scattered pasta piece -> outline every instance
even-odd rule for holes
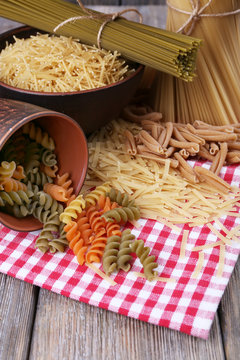
[[[191,277],[194,279],[197,279],[198,278],[201,271],[203,267],[204,261],[204,251],[203,253],[202,251],[198,253],[198,260],[194,271]]]
[[[90,263],[86,263],[87,266],[96,273],[104,280],[105,280],[112,286],[118,285],[117,284],[117,283],[104,273],[97,267],[94,264]]]
[[[167,282],[165,283],[170,282],[176,282],[176,279],[174,278],[168,278],[155,276],[155,277],[152,278],[152,281],[156,281]],[[145,278],[146,280],[146,278],[145,274],[138,272],[133,272],[133,274],[137,277]]]
[[[179,255],[180,259],[183,259],[185,256],[187,242],[189,234],[189,230],[183,230],[183,234],[181,242],[180,257]]]

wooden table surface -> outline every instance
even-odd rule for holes
[[[187,360],[203,359],[205,360],[240,359],[240,295],[240,261],[238,261],[233,274],[227,287],[214,320],[208,341],[199,339],[165,328],[153,325],[79,302],[32,285],[5,275],[0,274],[0,360],[21,360],[25,359],[38,360],[114,360],[127,359],[144,360],[166,359]],[[165,6],[138,6],[144,17],[144,22],[156,26],[164,26],[166,13]],[[0,18],[0,33],[17,26],[17,24],[8,20]],[[118,7],[105,6],[96,8],[107,12],[120,9]]]

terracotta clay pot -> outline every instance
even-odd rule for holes
[[[55,152],[57,157],[60,175],[66,172],[70,174],[74,189],[76,194],[78,194],[83,184],[86,175],[88,163],[88,154],[87,141],[84,133],[78,123],[71,118],[69,116],[34,105],[28,103],[0,98],[0,152],[8,139],[20,128],[25,124],[32,121],[39,125],[54,139],[56,147]],[[7,214],[0,212],[0,222],[11,229],[18,231],[32,231],[42,228],[42,224],[37,220],[31,216],[19,219]]]
[[[139,84],[143,73],[144,67],[138,64],[134,64],[135,71],[128,77],[116,83],[99,88],[76,92],[57,93],[30,91],[10,86],[0,81],[0,97],[28,102],[34,104],[63,113],[68,115],[77,121],[87,135],[99,128],[107,123],[119,114],[123,107],[127,105],[135,93]],[[0,51],[5,48],[6,42],[10,43],[14,42],[13,36],[20,38],[27,38],[31,35],[35,35],[39,30],[26,26],[8,31],[0,36]]]

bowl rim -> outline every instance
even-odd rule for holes
[[[20,92],[24,94],[32,95],[36,95],[61,96],[65,96],[85,94],[93,92],[98,92],[107,89],[115,87],[124,83],[130,80],[134,77],[138,75],[144,68],[144,65],[137,63],[132,62],[137,65],[137,67],[135,71],[130,74],[130,75],[123,79],[114,83],[106,85],[101,87],[90,89],[78,91],[66,92],[44,92],[24,89],[13,86],[6,83],[0,80],[0,86],[1,86],[13,91]],[[42,30],[29,26],[23,25],[25,26],[21,26],[8,30],[0,35],[0,42],[4,41],[4,37],[17,35],[19,32],[24,31],[31,30],[42,31]],[[47,32],[45,31],[45,33],[49,33]]]

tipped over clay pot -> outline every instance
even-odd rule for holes
[[[37,124],[53,138],[56,146],[54,151],[56,154],[59,168],[58,172],[61,174],[68,172],[72,181],[75,194],[79,193],[85,179],[88,163],[88,154],[87,141],[83,131],[79,124],[70,117],[64,114],[24,102],[17,101],[0,98],[0,152],[9,138],[19,129],[25,124],[31,121]],[[16,231],[34,231],[42,228],[42,224],[32,216],[28,216],[25,218],[18,218],[0,211],[0,222],[4,225]]]

